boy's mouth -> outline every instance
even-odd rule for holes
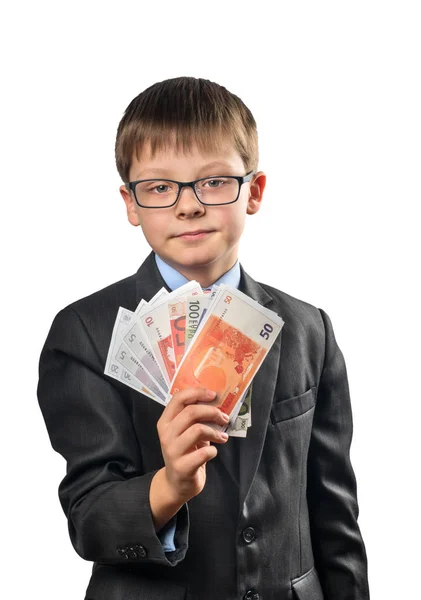
[[[212,230],[195,230],[197,231],[193,231],[185,232],[176,236],[175,237],[188,240],[191,239],[199,239],[203,237],[204,237],[210,233],[212,233]]]

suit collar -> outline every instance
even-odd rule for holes
[[[260,304],[265,307],[273,301],[273,297],[257,282],[250,276],[246,273],[241,264],[240,265],[241,277],[239,286],[239,290],[255,300]]]
[[[152,250],[136,273],[136,299],[138,304],[143,297],[148,302],[160,288],[164,287],[168,292],[172,291],[163,278],[156,264],[154,253]],[[250,276],[246,272],[240,262],[240,269],[241,275],[240,279],[239,290],[246,294],[264,306],[266,306],[272,302],[273,298],[263,287]]]
[[[169,292],[172,290],[170,289],[161,275],[155,261],[154,252],[152,251],[139,268],[136,275],[136,299],[137,305],[144,298],[147,302],[154,296],[157,291],[163,287]]]

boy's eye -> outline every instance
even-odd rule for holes
[[[202,187],[215,188],[223,187],[221,186],[224,185],[225,181],[224,179],[208,179],[201,182]]]
[[[161,181],[157,181],[155,182],[150,182],[150,184],[148,187],[148,192],[152,192],[154,193],[161,194],[168,193],[174,191],[175,185],[170,182]]]
[[[160,184],[154,188],[157,192],[162,193],[168,191],[168,186],[163,184]]]

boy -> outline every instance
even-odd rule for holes
[[[266,180],[258,165],[257,133],[254,118],[242,101],[222,87],[207,80],[181,77],[152,85],[130,103],[117,129],[116,163],[124,184],[120,188],[130,224],[141,227],[152,251],[137,273],[66,307],[56,316],[41,354],[38,396],[53,447],[67,459],[67,473],[59,488],[60,500],[68,519],[70,537],[77,553],[95,563],[85,599],[96,600],[148,599],[247,600],[368,600],[365,550],[357,522],[356,484],[349,457],[352,420],[345,364],[325,312],[269,286],[255,282],[238,263],[238,248],[246,217],[260,209]],[[254,379],[252,389],[252,424],[245,438],[227,438],[205,423],[225,424],[220,410],[208,403],[213,399],[212,390],[191,388],[175,394],[166,408],[103,374],[114,322],[119,305],[134,311],[141,298],[148,301],[163,285],[169,291],[195,278],[204,289],[222,281],[236,287],[283,318],[285,325]],[[220,204],[205,204],[202,189],[223,185],[224,177],[233,178]]]

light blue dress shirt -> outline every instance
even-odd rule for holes
[[[172,291],[189,282],[187,278],[164,261],[155,253],[155,261],[162,277],[167,285]],[[174,539],[177,515],[175,515],[157,534],[161,542],[165,552],[170,552],[176,550]],[[223,283],[238,289],[241,275],[238,258],[233,267],[225,273],[216,281],[211,285],[219,285]],[[204,290],[209,288],[201,288]]]
[[[155,260],[161,275],[168,286],[172,290],[174,290],[190,281],[183,275],[161,259],[156,253],[155,255]],[[229,285],[238,289],[241,275],[239,261],[237,260],[233,267],[211,285],[219,285],[222,283]],[[210,285],[209,288],[202,288],[205,289],[210,289]]]

